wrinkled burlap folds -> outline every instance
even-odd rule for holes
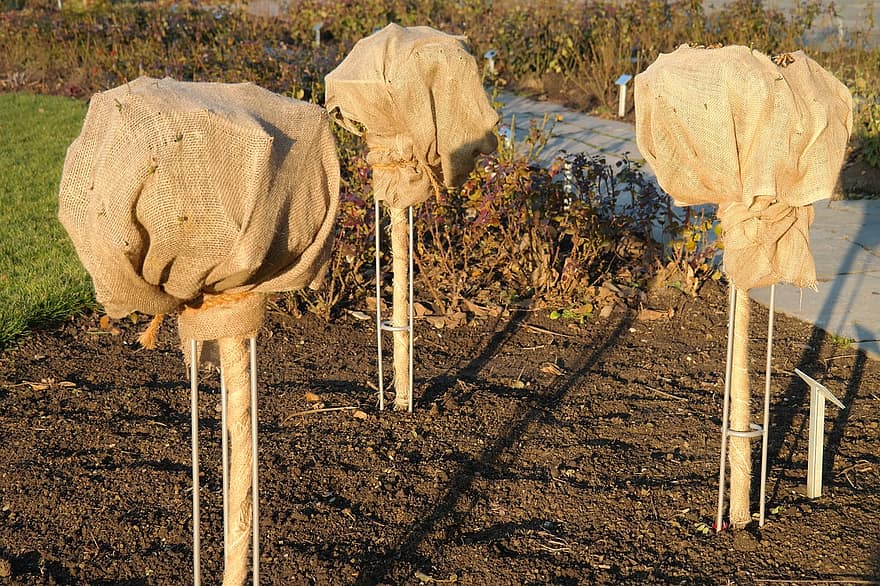
[[[425,26],[404,28],[390,23],[382,30],[359,41],[341,64],[326,76],[326,107],[331,116],[347,129],[359,135],[363,134],[369,150],[368,161],[373,169],[373,186],[377,198],[396,208],[404,208],[426,200],[437,186],[438,180],[450,187],[460,185],[473,168],[476,154],[493,152],[498,144],[493,131],[499,119],[489,102],[482,85],[476,62],[465,46],[463,37],[452,36]]]
[[[772,285],[781,282],[812,288],[816,286],[816,272],[809,241],[809,228],[815,215],[812,205],[794,206],[760,197],[748,207],[739,202],[727,202],[719,205],[717,214],[721,222],[724,246],[724,269],[739,288],[744,290]]]
[[[288,99],[251,84],[193,83],[143,77],[92,97],[81,135],[69,146],[61,182],[59,215],[95,285],[97,297],[112,318],[138,311],[149,314],[168,313],[186,304],[200,306],[202,297],[229,294],[211,337],[235,335],[242,329],[255,332],[262,317],[262,295],[236,297],[240,292],[261,293],[292,290],[319,283],[328,262],[339,192],[339,164],[326,113],[318,106]],[[196,327],[189,336],[206,340]]]
[[[740,46],[707,49],[682,46],[672,53],[662,55],[635,79],[636,129],[638,147],[656,175],[660,185],[680,205],[719,203],[725,235],[724,268],[735,285],[745,289],[781,281],[807,287],[815,285],[815,271],[809,247],[808,228],[812,218],[811,203],[833,195],[852,127],[852,99],[846,87],[801,51],[791,54],[779,65],[759,52]]]

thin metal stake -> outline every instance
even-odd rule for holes
[[[198,404],[198,368],[197,343],[194,338],[191,342],[191,354],[190,371],[191,393],[192,460],[193,492],[192,498],[193,526],[193,581],[195,586],[200,586],[200,521],[199,498],[200,487],[199,476],[199,444],[198,439],[199,427]]]
[[[224,557],[224,568],[229,568],[228,555],[229,511],[228,502],[229,480],[229,454],[228,445],[227,406],[227,391],[225,383],[225,373],[221,363],[220,370],[221,408],[221,439],[222,457],[223,523]]]
[[[770,297],[769,304],[767,352],[765,378],[764,415],[763,421],[762,454],[760,500],[759,526],[763,527],[765,522],[767,467],[768,441],[769,431],[772,353],[774,330],[775,298],[775,283],[770,288]]]
[[[413,258],[414,254],[413,215],[413,209],[411,205],[408,210],[409,230],[409,268],[408,272],[409,286],[409,297],[408,301],[409,317],[408,331],[409,345],[409,393],[408,412],[412,413],[413,409],[414,381],[414,292],[413,284],[414,280],[414,262]]]
[[[259,468],[258,455],[258,421],[257,382],[256,337],[252,336],[250,340],[250,373],[252,440],[252,523],[253,527],[252,538],[253,559],[252,566],[254,586],[259,586],[259,561],[260,557],[259,536],[259,488],[258,472]]]
[[[719,486],[718,507],[716,519],[716,532],[720,532],[722,528],[724,500],[726,457],[728,434],[728,424],[732,369],[733,337],[735,326],[735,308],[737,293],[736,287],[730,284],[728,338],[726,360],[722,422],[721,453],[719,479]]]
[[[378,362],[378,377],[379,409],[384,411],[384,388],[383,365],[382,340],[381,292],[381,282],[382,278],[381,274],[380,251],[380,226],[381,222],[380,211],[380,205],[378,199],[374,198],[375,238],[375,263],[376,285],[376,320],[377,340]]]

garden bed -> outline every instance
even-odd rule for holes
[[[468,326],[439,330],[420,319],[416,329],[416,403],[414,414],[376,411],[375,327],[347,312],[331,326],[311,314],[298,319],[273,311],[259,338],[262,577],[265,584],[418,584],[422,583],[505,584],[668,583],[711,584],[768,580],[878,580],[880,570],[880,365],[806,324],[779,315],[776,337],[766,526],[712,533],[716,503],[726,310],[724,289],[710,280],[695,299],[672,288],[650,294],[646,304],[654,314],[619,309],[606,318],[548,320],[545,313],[509,308],[496,317],[470,315]],[[135,341],[143,323],[101,321],[98,315],[86,315],[32,335],[0,358],[0,475],[0,570],[10,562],[1,584],[182,584],[191,580],[189,387],[172,319],[165,323],[157,351],[140,350]],[[215,584],[221,572],[218,380],[206,374],[201,394],[203,572]],[[791,372],[796,366],[826,384],[848,407],[826,412],[825,496],[813,501],[801,495],[806,476],[807,388]],[[755,306],[753,361],[754,413],[760,404],[764,310]],[[333,406],[352,409],[299,413]]]

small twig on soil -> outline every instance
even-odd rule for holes
[[[846,354],[844,355],[834,356],[827,358],[823,359],[822,361],[827,364],[829,361],[836,360],[842,358],[849,358],[856,357],[859,355],[857,354]]]
[[[844,476],[853,489],[861,489],[849,478],[849,472],[853,470],[862,473],[873,471],[873,467],[871,463],[865,460],[859,460],[858,462],[838,472],[835,476],[836,477]]]
[[[551,545],[546,545],[542,543],[537,544],[539,548],[552,553],[562,552],[571,550],[571,548],[567,542],[561,538],[547,531],[538,531],[536,534],[547,539],[547,542]]]
[[[354,410],[358,408],[357,406],[343,406],[341,407],[334,407],[313,409],[301,411],[292,414],[282,420],[282,424],[297,416],[300,416],[325,412],[331,412],[345,410]]]
[[[575,338],[575,336],[563,333],[553,331],[542,327],[536,326],[529,324],[525,324],[525,329],[538,333],[542,333],[557,336],[568,338]]]
[[[847,481],[853,489],[859,490],[862,488],[853,483],[849,476],[848,472],[847,472],[843,474]]]
[[[647,385],[645,385],[646,388],[662,396],[672,399],[681,401],[688,402],[688,398],[678,396],[668,393]]]
[[[307,360],[319,355],[326,353],[326,351],[323,347],[316,350],[305,354],[300,356],[291,356],[288,361],[299,364],[304,362]]]
[[[527,351],[541,349],[547,346],[545,345],[547,344],[543,344],[539,345],[526,347],[521,347],[520,350]]]

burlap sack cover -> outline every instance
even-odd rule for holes
[[[493,132],[499,117],[491,106],[483,88],[476,63],[463,42],[463,37],[452,36],[424,26],[406,28],[390,23],[382,30],[359,41],[341,64],[326,76],[326,107],[331,116],[349,130],[359,135],[363,134],[369,150],[367,160],[373,168],[373,184],[376,196],[392,207],[404,208],[425,200],[431,195],[436,176],[448,187],[460,185],[473,168],[476,154],[493,152],[498,144]]]
[[[210,326],[220,331],[187,333],[198,340],[243,334],[258,327],[262,317],[262,296],[244,294],[292,290],[317,282],[326,267],[339,195],[339,167],[334,140],[323,108],[285,98],[251,84],[189,83],[143,77],[92,97],[82,132],[68,148],[61,181],[59,216],[94,283],[98,299],[110,316],[120,317],[136,311],[152,314],[168,313],[186,304],[199,304],[202,297],[224,294],[242,311],[216,314]]]
[[[813,218],[812,202],[831,196],[839,175],[852,125],[852,99],[846,87],[801,51],[782,57],[779,65],[759,52],[740,46],[707,49],[682,46],[672,53],[662,55],[635,79],[636,133],[638,147],[657,176],[659,184],[681,205],[716,203],[724,234],[724,267],[732,282],[744,290],[784,281],[803,287],[815,287],[815,268],[809,246],[809,227]]]

